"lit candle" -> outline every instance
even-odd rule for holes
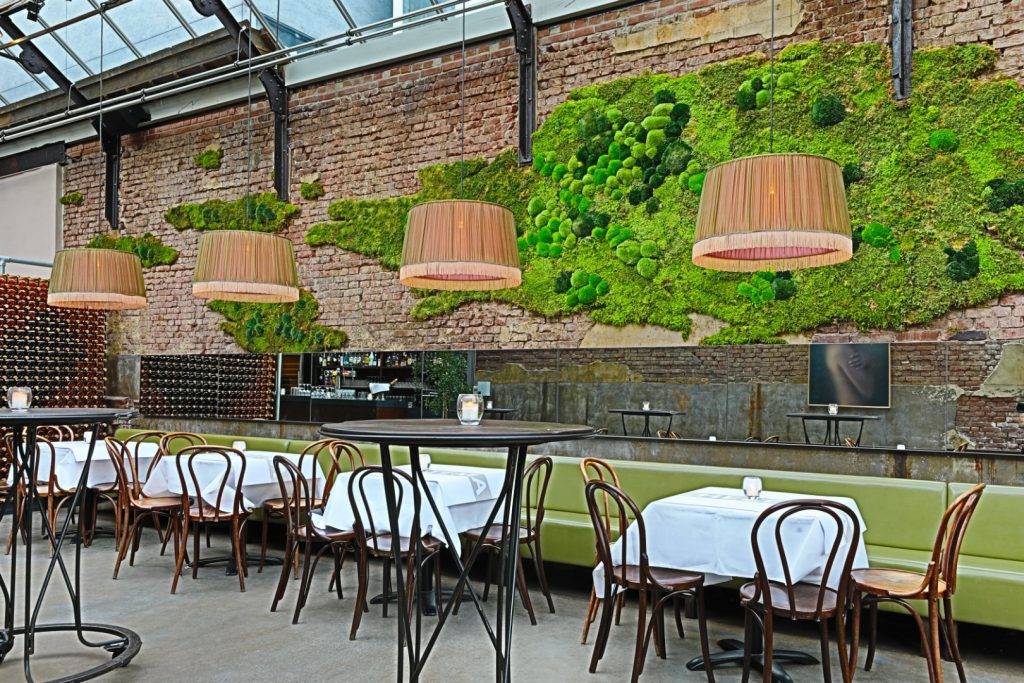
[[[7,399],[8,407],[13,411],[27,411],[31,404],[32,398],[32,390],[27,387],[10,387],[7,392]]]
[[[828,413],[831,415],[837,415],[839,408],[838,404],[832,403],[828,405]]]
[[[462,394],[458,396],[457,412],[460,423],[464,425],[479,425],[482,415],[482,401],[480,396],[476,394]]]
[[[744,477],[742,484],[744,494],[749,499],[753,500],[757,499],[762,491],[762,480],[758,477]]]
[[[645,400],[642,404],[642,410],[645,411],[649,411],[650,409],[650,402]]]

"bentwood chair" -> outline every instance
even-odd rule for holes
[[[343,598],[340,577],[345,555],[354,548],[356,532],[331,532],[319,529],[313,523],[310,513],[317,509],[321,504],[315,496],[316,489],[314,478],[304,476],[302,467],[282,456],[275,456],[274,466],[285,505],[281,509],[286,527],[286,551],[281,573],[270,611],[275,611],[286,590],[294,558],[304,550],[304,559],[301,580],[292,621],[295,625],[307,599],[316,565],[325,552],[330,551],[334,559],[333,574],[339,600]],[[321,545],[314,556],[313,551],[316,544]]]
[[[167,432],[159,439],[159,452],[162,457],[173,458],[180,448],[192,446],[206,445],[207,441],[204,437],[198,434],[187,432]],[[209,526],[207,529],[206,544],[209,549],[210,546]],[[165,552],[168,536],[165,536],[161,553]]]
[[[197,579],[200,560],[200,534],[202,529],[221,524],[229,524],[232,553],[236,563],[240,589],[244,593],[247,570],[244,536],[245,523],[250,513],[245,506],[242,491],[247,460],[240,451],[226,447],[201,445],[185,447],[176,454],[175,460],[182,492],[181,497],[180,540],[176,554],[176,567],[171,589],[172,594],[176,592],[178,580],[184,564],[189,533],[194,530],[193,555],[191,559],[192,579]],[[198,474],[198,470],[217,470],[215,475],[204,480]]]
[[[584,458],[579,465],[583,479],[584,486],[593,481],[604,481],[612,484],[618,489],[622,489],[618,475],[612,464],[607,461],[596,458]],[[591,624],[596,620],[601,601],[597,596],[594,588],[592,588],[583,626],[580,643],[584,645],[587,641]],[[613,539],[618,537],[624,529],[612,528],[613,521],[609,505],[610,501],[605,497],[601,506],[606,534]],[[615,625],[619,624],[622,606],[625,598],[625,591],[620,591],[616,597]],[[600,559],[595,556],[595,563]]]
[[[615,600],[610,598],[623,590],[635,590],[639,598],[638,622],[631,681],[635,683],[642,673],[648,647],[653,636],[657,656],[666,658],[664,611],[666,605],[682,597],[692,599],[696,606],[701,650],[708,681],[714,682],[713,664],[710,655],[704,603],[704,574],[650,565],[648,560],[646,526],[641,513],[635,502],[622,490],[605,481],[592,481],[585,486],[585,496],[596,538],[596,550],[604,577],[601,621],[589,668],[590,673],[595,673],[609,639]],[[628,529],[628,520],[633,517],[636,534],[625,532],[619,537],[619,547],[615,549],[606,525],[607,509],[616,518],[620,529]],[[651,621],[647,622],[648,605],[652,606]]]
[[[917,625],[927,663],[929,680],[942,682],[943,678],[940,645],[940,634],[945,641],[961,682],[966,683],[967,679],[958,641],[957,626],[952,613],[952,598],[956,591],[959,554],[971,519],[981,498],[985,485],[978,484],[959,496],[943,514],[933,547],[931,559],[923,574],[906,570],[878,568],[854,570],[851,575],[851,590],[853,598],[852,642],[848,677],[852,680],[856,668],[862,606],[869,609],[869,639],[865,670],[870,670],[873,662],[877,636],[877,613],[879,603],[888,602],[898,605],[909,612]],[[924,624],[909,600],[924,600],[927,604],[928,629]]]
[[[860,525],[858,516],[843,503],[822,499],[805,499],[780,502],[765,509],[756,520],[751,535],[752,548],[757,572],[753,580],[743,585],[740,590],[741,603],[745,610],[745,629],[742,683],[749,679],[755,635],[753,620],[757,620],[763,628],[763,681],[769,683],[773,680],[772,653],[775,618],[816,622],[819,629],[823,675],[826,683],[831,683],[829,620],[835,619],[840,663],[843,680],[847,680],[847,650],[844,620],[851,568],[860,542]],[[791,517],[809,513],[827,516],[836,526],[836,532],[830,543],[827,538],[825,548],[828,552],[822,571],[822,582],[793,581],[791,567],[783,538],[784,526]],[[767,524],[771,531],[763,536],[771,539],[772,556],[779,559],[771,565],[780,567],[782,580],[771,579],[766,569],[761,530]],[[835,588],[828,586],[835,569],[839,578]]]
[[[37,428],[37,438],[42,437],[52,442],[69,441],[73,441],[75,437],[72,428],[66,425],[42,425]]]
[[[553,467],[553,460],[547,456],[541,456],[530,462],[523,474],[523,510],[526,522],[519,527],[519,543],[529,549],[541,589],[551,613],[555,610],[546,577],[541,550],[541,527],[545,513],[545,499]],[[487,575],[482,600],[487,601],[495,564],[494,560],[501,552],[502,524],[496,523],[487,528],[481,527],[463,532],[463,559],[467,562],[472,545],[482,539],[481,553],[486,553],[488,557]],[[533,626],[537,623],[525,578],[523,561],[521,554],[518,559],[519,564],[516,576],[517,587]]]
[[[297,462],[300,471],[304,472],[308,470],[308,462],[313,462],[312,475],[308,478],[313,507],[322,507],[327,499],[338,473],[342,471],[342,457],[347,458],[348,470],[352,471],[365,465],[365,459],[361,451],[354,444],[334,439],[323,439],[310,444],[300,453]],[[265,500],[262,507],[260,560],[257,573],[262,573],[265,564],[268,541],[269,524],[272,518],[282,519],[286,517],[285,509],[291,504],[293,491],[287,495],[282,491],[282,497]],[[319,481],[323,481],[323,495],[319,494]],[[294,557],[297,578],[298,552]]]
[[[115,461],[115,476],[113,481],[102,483],[88,487],[92,499],[90,507],[90,523],[83,539],[85,547],[90,547],[95,534],[99,503],[102,499],[109,502],[114,513],[114,548],[116,553],[119,549],[122,530],[121,525],[125,504],[120,496],[121,487],[118,478],[117,464]],[[138,470],[139,444],[145,441],[158,440],[165,433],[157,431],[141,431],[130,436],[122,441],[133,452],[136,469]],[[107,440],[113,436],[104,437],[112,462],[115,456]],[[164,540],[162,530],[156,526],[162,542]],[[149,470],[148,468],[145,476],[141,481],[145,483]],[[154,524],[159,525],[158,519],[153,517]],[[137,548],[133,545],[133,553]]]
[[[383,486],[394,486],[397,513],[401,519],[404,507],[414,505],[412,476],[401,470],[392,470],[390,483],[385,479],[388,475],[381,466],[366,466],[355,471],[348,479],[348,496],[354,520],[353,524],[358,552],[358,589],[350,635],[351,640],[355,639],[364,611],[368,611],[366,602],[369,582],[368,562],[371,557],[380,558],[383,564],[383,585],[382,616],[387,618],[394,554],[394,543],[398,544],[401,556],[406,564],[406,578],[407,614],[412,614],[413,592],[419,570],[429,562],[433,564],[434,595],[438,606],[437,614],[441,614],[440,561],[442,542],[430,536],[421,537],[419,529],[410,529],[410,536],[401,536],[396,540],[391,533],[387,514],[376,514],[368,490],[368,482],[377,481],[370,492],[379,494],[376,499],[383,499]],[[418,544],[420,553],[420,567],[413,567]],[[377,513],[384,512],[378,508]]]
[[[52,554],[55,544],[53,533],[56,528],[57,518],[63,506],[73,499],[77,487],[64,488],[58,480],[57,471],[56,450],[52,442],[44,437],[39,437],[37,431],[36,445],[38,469],[34,484],[36,497],[46,502],[45,518],[46,522],[43,529],[44,536],[50,537]],[[24,519],[26,494],[24,480],[16,483],[16,515]],[[8,452],[14,453],[13,435],[9,433],[5,435],[5,447]],[[13,534],[9,539],[7,551],[9,552],[14,540]],[[31,519],[32,510],[28,510],[28,518]],[[73,514],[73,510],[69,509],[67,514]],[[41,476],[38,472],[45,472]]]
[[[139,445],[149,438],[160,436],[160,432],[141,432],[123,441],[112,437],[106,437],[105,444],[116,473],[118,514],[120,522],[120,533],[117,538],[117,553],[112,579],[117,579],[121,564],[130,551],[129,566],[133,566],[136,553],[139,547],[143,521],[150,520],[156,529],[160,540],[164,540],[160,519],[167,521],[166,533],[174,536],[176,558],[180,544],[178,519],[181,515],[182,501],[181,496],[146,496],[143,491],[144,483],[162,456],[158,453],[143,473],[139,460]]]

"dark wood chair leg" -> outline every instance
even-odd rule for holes
[[[138,516],[134,514],[131,525],[127,530],[122,530],[122,534],[118,546],[118,554],[116,560],[112,578],[117,580],[120,566],[128,552],[128,548],[129,540],[133,537],[138,520]]]
[[[368,570],[366,554],[360,550],[357,566],[357,597],[355,603],[352,624],[350,630],[350,640],[355,640],[363,612],[366,605],[366,599],[368,588]]]
[[[606,596],[603,600],[599,600],[602,607],[601,614],[601,618],[589,668],[589,673],[595,673],[599,662],[603,656],[609,635],[615,609],[616,598],[612,596]]]
[[[942,602],[943,621],[945,624],[945,633],[947,642],[951,656],[956,666],[960,683],[966,683],[967,681],[963,660],[959,649],[957,625],[953,617],[951,599],[947,597]]]
[[[673,599],[674,607],[674,615],[678,637],[681,639],[685,639],[685,633],[682,618],[682,614],[685,604],[685,598],[682,596],[677,596]]]
[[[260,536],[261,540],[260,551],[260,556],[257,573],[262,573],[265,565],[268,543],[269,515],[268,511],[265,507],[262,511],[261,529]]]
[[[172,579],[171,594],[175,593],[179,578],[183,569],[187,546],[189,531],[189,524],[187,516],[183,515],[180,521],[181,527],[181,542],[176,555],[175,568],[174,575]],[[198,562],[198,554],[192,561]],[[194,533],[198,534],[200,530],[196,529]]]
[[[850,632],[851,638],[847,666],[847,681],[852,681],[857,668],[858,656],[858,652],[860,643],[861,619],[863,606],[862,593],[855,588],[852,588],[851,627]]]
[[[663,660],[667,657],[666,650],[664,618],[664,605],[652,613],[653,630],[655,639],[655,647],[656,655]],[[657,605],[659,601],[657,593],[652,590],[648,599],[652,605]]]
[[[582,630],[580,644],[585,645],[588,637],[591,624],[596,619],[600,601],[596,598],[596,592],[592,587]]]
[[[241,537],[241,525],[237,518],[232,518],[230,532],[239,583],[241,592],[245,592],[245,578],[246,574],[245,561],[246,561],[244,543]]]
[[[752,608],[746,607],[744,610],[744,647],[741,682],[748,683],[750,672],[753,645],[752,641],[753,637],[753,619]]]
[[[555,614],[555,609],[547,580],[541,550],[541,544],[539,536],[532,542],[531,548],[531,552],[534,564],[541,590],[547,602],[550,613]]]
[[[194,549],[193,547],[194,556],[192,559],[192,577],[194,580],[198,578],[198,573],[200,557],[200,550],[202,530],[200,524],[196,522],[195,527]],[[208,524],[207,526],[207,533],[208,531]]]
[[[869,621],[868,646],[864,668],[865,671],[870,671],[872,666],[874,657],[877,637],[877,622],[878,606],[876,601],[872,600],[869,604]]]
[[[647,601],[648,595],[646,590],[638,590],[638,603],[639,601],[637,624],[637,634],[634,652],[633,666],[631,676],[631,682],[636,683],[642,673],[644,664],[646,633],[646,625]]]
[[[286,591],[289,575],[291,572],[291,556],[295,549],[296,542],[289,536],[286,540],[286,545],[285,554],[282,565],[281,572],[275,594],[270,611],[275,612],[280,601],[283,597]]]
[[[828,623],[827,619],[822,619],[819,624],[821,655],[821,660],[824,683],[831,683],[831,670]]]
[[[937,597],[928,599],[928,648],[927,655],[931,664],[935,683],[943,683],[943,667],[941,655],[940,624],[940,620]]]
[[[617,594],[615,610],[614,622],[616,626],[620,625],[620,620],[622,608],[625,600],[626,594],[625,588]]]
[[[345,549],[336,543],[330,543],[331,551],[334,559],[332,579],[338,599],[343,599],[343,589],[341,580],[341,576],[344,559]]]
[[[481,551],[487,554],[487,562],[484,589],[481,600],[487,602],[493,574],[494,574],[494,557],[495,553],[491,551],[490,546],[484,546]]]
[[[763,658],[763,683],[772,683],[773,679],[772,673],[773,665],[773,614],[770,610],[766,610],[763,617],[764,649],[762,656]]]
[[[211,549],[211,525],[207,524],[205,529],[206,541],[206,547]]]
[[[392,562],[389,558],[385,557],[383,561],[383,588],[382,611],[382,618],[388,618],[388,607],[390,599],[391,589],[391,566]]]
[[[302,568],[302,575],[292,620],[292,625],[297,624],[301,611],[305,605],[311,582],[313,566],[312,557],[312,543],[308,538],[304,543],[304,560]]]
[[[521,555],[518,558],[518,569],[516,575],[516,582],[519,594],[530,618],[531,625],[536,625],[537,622],[525,578],[525,571]]]
[[[437,551],[434,555],[434,595],[436,607],[436,613],[440,618],[443,608],[443,598],[441,584],[441,552]]]

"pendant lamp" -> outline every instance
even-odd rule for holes
[[[691,259],[696,265],[715,270],[745,272],[764,270],[788,270],[837,264],[852,258],[851,229],[841,168],[834,160],[814,155],[773,153],[774,130],[775,50],[775,0],[771,4],[770,75],[768,82],[770,97],[769,154],[740,158],[717,165],[707,172],[701,195]]]
[[[145,287],[140,258],[133,253],[104,249],[79,248],[62,250],[56,253],[50,277],[47,304],[56,307],[101,310],[124,310],[144,308],[147,304]]]
[[[413,207],[408,214],[399,279],[406,286],[426,289],[480,291],[518,287],[522,282],[514,214],[505,207],[488,202],[463,199],[465,160],[465,118],[466,6],[464,1],[462,9],[462,59],[460,75],[460,128],[462,162],[460,166],[459,199],[426,202]]]
[[[127,310],[143,308],[147,305],[146,292],[140,259],[136,254],[108,249],[76,248],[58,251],[55,255],[48,287],[47,304],[54,307],[99,310]],[[99,101],[100,105],[98,131],[103,131],[104,22],[100,21]],[[117,221],[115,215],[112,220],[116,227]]]
[[[427,202],[413,207],[409,213],[403,248],[400,282],[411,287],[444,290],[489,290],[516,287],[522,284],[514,216],[509,209],[489,202],[461,200]]]
[[[299,297],[298,280],[293,247],[289,239],[269,233],[243,230],[215,230],[201,234],[193,283],[193,294],[199,298],[246,302],[271,303],[296,302]]]
[[[851,228],[841,170],[837,163],[827,158],[804,154],[770,154],[737,159],[717,165],[707,172],[701,196],[692,255],[695,265],[725,271],[787,270],[836,264],[852,258]]]

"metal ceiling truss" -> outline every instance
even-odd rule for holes
[[[282,201],[287,201],[289,190],[289,93],[283,76],[278,66],[266,66],[259,71],[258,77],[265,90],[274,119],[274,149],[273,172],[274,185],[278,198]],[[197,13],[207,17],[216,17],[238,45],[239,60],[250,61],[259,56],[250,32],[253,27],[241,25],[222,0],[190,0]],[[265,28],[268,26],[266,19],[259,13],[258,18]],[[247,5],[251,8],[255,7],[247,0]]]
[[[122,146],[121,141],[122,135],[136,131],[140,125],[150,120],[149,112],[140,105],[133,105],[99,118],[94,118],[92,124],[98,133],[105,160],[104,189],[104,216],[112,228],[119,229],[119,182]],[[78,106],[86,106],[93,104],[59,68],[19,29],[10,16],[0,14],[0,29],[19,44],[21,51],[16,60],[24,69],[35,77],[39,74],[46,74],[68,97],[69,103]]]

